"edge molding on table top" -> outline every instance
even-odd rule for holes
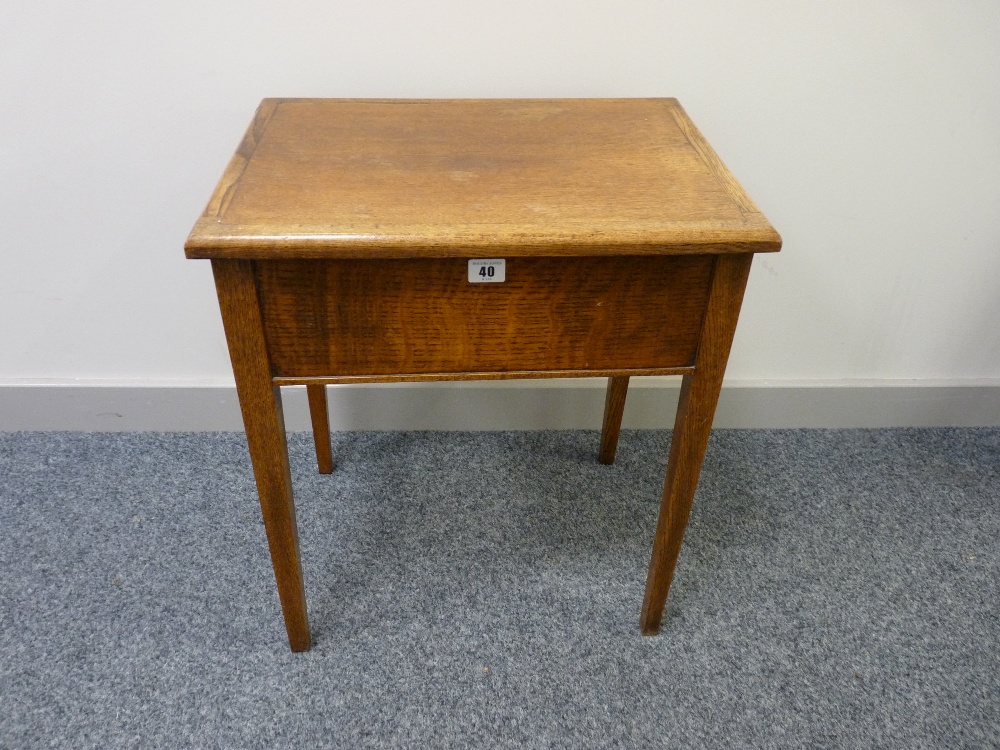
[[[534,238],[484,238],[477,243],[472,240],[429,242],[426,235],[418,237],[394,236],[365,236],[329,234],[311,234],[271,236],[222,234],[210,237],[205,234],[190,238],[184,247],[187,259],[237,258],[253,260],[306,259],[383,259],[424,257],[428,258],[541,257],[661,255],[766,253],[779,251],[783,242],[776,232],[762,228],[759,232],[740,231],[741,241],[712,240],[701,243],[691,242],[689,233],[685,242],[671,242],[663,238],[652,238],[647,242],[609,243],[606,238],[566,238],[544,242]]]

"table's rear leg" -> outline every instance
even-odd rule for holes
[[[322,384],[314,385],[310,383],[307,387],[308,399],[319,473],[326,474],[332,473],[333,467],[327,400],[326,395],[326,386]]]
[[[213,259],[212,264],[228,343],[273,566],[290,646],[293,651],[305,651],[311,647],[293,501],[280,390],[272,384],[271,375],[252,263],[248,261]]]
[[[610,464],[614,462],[620,431],[629,381],[629,376],[614,376],[609,378],[608,382],[599,456],[600,464]]]
[[[657,633],[683,539],[708,441],[752,257],[743,254],[717,257],[715,269],[694,372],[683,377],[662,500],[649,568],[641,617],[641,631],[648,636]]]

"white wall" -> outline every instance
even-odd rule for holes
[[[575,0],[289,0],[266,2],[169,2],[39,0],[0,6],[0,384],[97,382],[178,385],[232,382],[208,263],[183,259],[182,244],[262,96],[677,96],[785,239],[785,250],[756,263],[728,373],[734,382],[834,382],[909,378],[938,384],[1000,378],[1000,3],[917,0],[850,2]]]

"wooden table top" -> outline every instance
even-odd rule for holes
[[[781,239],[712,150],[675,99],[377,100],[321,99],[265,99],[184,248],[189,258],[325,258],[672,254],[694,252],[764,252],[780,250]]]

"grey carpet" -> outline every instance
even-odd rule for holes
[[[289,436],[314,648],[296,656],[287,647],[243,435],[237,434],[0,434],[0,748],[553,747],[807,747],[972,748],[1000,746],[1000,430],[882,430],[878,431],[720,431],[714,432],[661,636],[642,638],[636,625],[669,437],[667,432],[625,432],[615,467],[596,464],[596,432],[335,434],[336,473],[317,475],[307,433]]]

